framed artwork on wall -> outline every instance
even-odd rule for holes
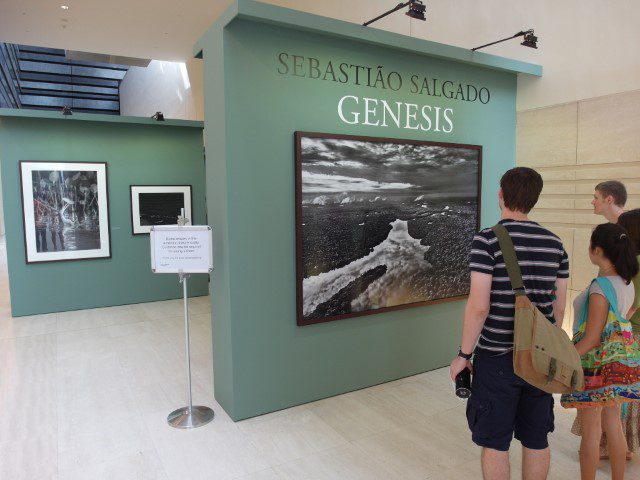
[[[131,195],[132,225],[133,234],[148,234],[152,226],[165,225],[177,225],[178,217],[184,208],[185,217],[192,221],[192,194],[190,185],[163,185],[159,186],[143,185],[130,185]]]
[[[473,236],[479,227],[482,146],[305,132],[295,132],[296,202],[297,324],[305,325],[464,298],[468,294],[470,283],[467,261]]]
[[[26,258],[27,263],[106,258],[111,258],[109,222],[107,176],[107,164],[103,162],[72,162],[20,161],[20,168],[25,246]]]

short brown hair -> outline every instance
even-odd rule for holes
[[[629,237],[634,246],[636,255],[640,255],[640,209],[635,209],[622,213],[618,218],[618,224],[626,230]]]
[[[609,196],[612,196],[616,205],[623,208],[626,203],[627,199],[627,192],[625,187],[623,183],[619,181],[614,180],[610,180],[599,183],[600,184],[596,185],[595,190],[601,192],[605,198]]]
[[[541,175],[536,171],[527,167],[517,167],[507,171],[502,177],[500,181],[500,186],[503,193],[503,201],[506,208],[513,211],[519,211],[526,214],[530,212],[537,202],[543,187],[543,181]]]

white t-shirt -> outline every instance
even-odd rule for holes
[[[617,275],[615,276],[608,276],[604,277],[610,281],[615,291],[618,303],[618,310],[621,315],[625,316],[633,304],[635,294],[636,293],[632,282],[628,286],[623,278]],[[574,326],[579,321],[582,309],[585,303],[587,295],[597,294],[604,295],[598,283],[594,282],[590,287],[579,294],[575,299],[573,303],[574,309]]]

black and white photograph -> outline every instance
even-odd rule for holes
[[[46,162],[20,161],[26,258],[28,263],[110,257],[106,163]]]
[[[192,220],[191,202],[191,185],[131,185],[132,230],[134,235],[143,234],[148,234],[153,226],[168,225],[177,225],[179,216],[184,208],[184,215],[187,219]]]
[[[470,283],[467,261],[472,238],[479,225],[481,156],[482,148],[478,146],[407,140],[296,132],[296,203],[298,325],[305,325],[458,298],[468,294]]]

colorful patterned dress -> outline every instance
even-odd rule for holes
[[[623,414],[623,429],[625,432],[629,451],[634,452],[640,449],[640,402],[635,402],[628,405],[627,411]],[[633,280],[635,291],[635,298],[633,306],[636,310],[630,321],[632,325],[635,340],[640,346],[640,273]],[[640,264],[640,255],[638,259]]]
[[[631,324],[618,310],[618,304],[616,292],[608,278],[598,277],[592,282],[597,282],[609,303],[609,312],[602,333],[600,346],[582,355],[582,364],[585,376],[585,391],[562,395],[561,403],[564,408],[583,408],[599,406],[610,406],[622,403],[640,401],[640,351],[634,339]],[[589,294],[587,295],[579,320],[574,327],[573,344],[577,343],[585,336],[588,311]]]

